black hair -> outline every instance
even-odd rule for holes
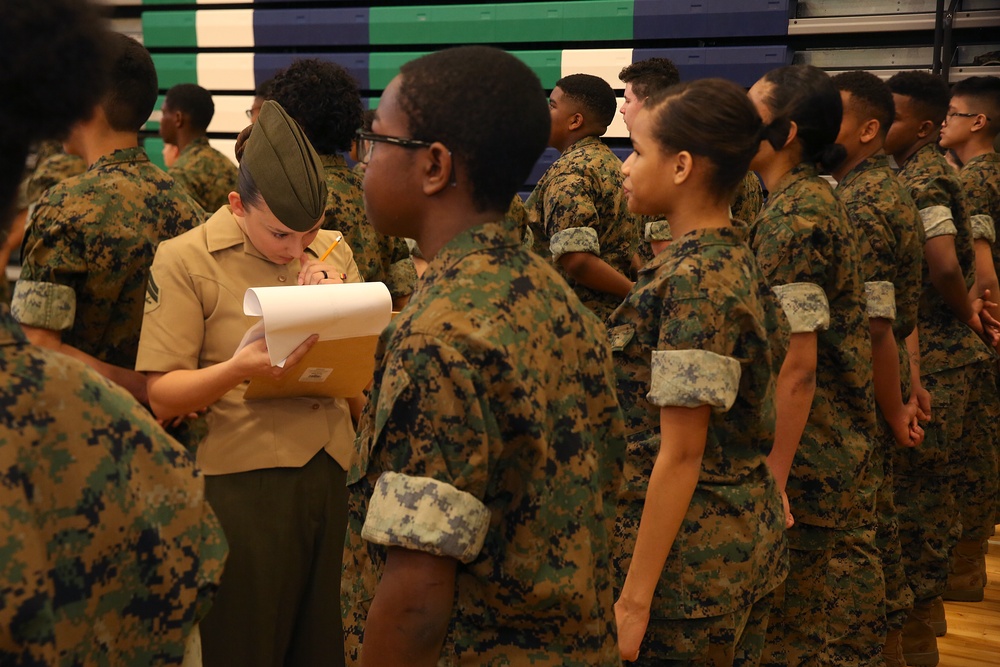
[[[664,58],[651,58],[635,62],[623,68],[619,74],[619,79],[626,84],[631,84],[632,90],[637,98],[643,99],[677,84],[680,82],[680,75],[675,65],[671,60]]]
[[[785,141],[775,134],[779,128],[783,129],[785,138],[791,122],[797,125],[797,137],[802,147],[802,161],[820,165],[823,170],[830,171],[842,162],[846,156],[846,149],[835,142],[839,132],[842,119],[842,101],[838,90],[827,73],[817,67],[806,65],[792,65],[774,69],[765,74],[762,80],[771,84],[763,99],[773,118],[764,136],[776,149]]]
[[[977,113],[983,113],[989,118],[988,125],[988,134],[996,134],[1000,129],[1000,77],[992,76],[975,76],[957,82],[952,88],[951,92],[952,98],[957,96],[971,99],[979,108],[972,110]]]
[[[936,126],[940,126],[945,119],[950,100],[950,92],[947,83],[940,76],[921,71],[904,71],[894,75],[886,82],[892,93],[910,98],[914,111],[923,117],[919,120],[929,120]]]
[[[653,137],[661,147],[670,152],[686,151],[692,154],[708,158],[713,166],[711,183],[718,198],[729,202],[747,172],[751,161],[759,149],[762,136],[762,121],[743,87],[726,80],[714,78],[697,80],[677,85],[653,94],[647,101],[644,108],[651,114]]]
[[[865,120],[875,119],[880,123],[879,133],[884,137],[892,123],[895,116],[895,106],[891,91],[885,82],[877,76],[864,70],[852,70],[835,75],[832,79],[838,90],[850,94],[853,106]]]
[[[270,94],[273,83],[273,76],[261,82],[255,89],[255,96],[264,99],[270,99]]]
[[[243,161],[246,143],[256,125],[252,124],[245,127],[238,136],[235,143],[234,152],[239,164],[238,169],[237,192],[240,196],[242,202],[245,207],[252,207],[259,206],[263,198],[257,185],[248,168]]]
[[[156,102],[158,91],[158,82],[155,67],[148,51],[134,39],[120,33],[109,33],[108,39],[111,55],[110,77],[108,90],[101,104],[109,124],[113,130],[121,132],[138,132],[151,115]]]
[[[202,132],[206,131],[214,115],[215,108],[211,93],[203,87],[195,84],[186,83],[176,85],[169,89],[165,97],[165,102],[169,107],[171,111],[179,111],[189,116],[191,123],[195,130]]]
[[[583,107],[587,121],[592,121],[597,125],[607,128],[613,121],[617,110],[617,99],[611,86],[602,78],[587,74],[573,74],[562,78],[556,83],[556,87],[560,88],[565,96],[573,99]]]
[[[362,118],[361,129],[365,131],[371,131],[373,123],[375,116],[375,109],[365,109],[362,114]]]
[[[13,1],[0,2],[0,40],[4,53],[0,60],[0,87],[5,93],[0,100],[0,236],[4,236],[11,217],[13,202],[31,144],[39,140],[64,136],[73,123],[87,116],[100,100],[105,90],[107,79],[107,30],[96,8],[83,0],[32,0],[31,2]]]
[[[435,52],[404,64],[401,69],[400,106],[408,118],[408,128],[413,138],[426,141],[439,141],[447,147],[469,178],[474,203],[478,211],[506,211],[514,194],[522,187],[534,164],[547,145],[551,122],[545,93],[538,78],[530,68],[514,56],[499,49],[485,46],[464,46]]]
[[[299,59],[273,77],[268,98],[278,102],[300,126],[319,154],[330,155],[349,149],[356,132],[362,121],[362,104],[357,84],[344,68],[337,64],[316,59]]]

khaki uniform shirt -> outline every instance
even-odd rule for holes
[[[846,211],[830,187],[810,165],[799,164],[779,181],[750,231],[750,245],[771,288],[778,295],[792,333],[817,332],[818,342],[815,396],[785,490],[797,523],[788,533],[791,545],[805,549],[811,526],[843,530],[873,524],[877,480],[872,465],[876,424],[871,349],[864,285],[860,272],[860,234],[850,225]],[[824,531],[815,532],[823,540]]]
[[[965,276],[967,289],[971,289],[975,280],[975,260],[971,225],[958,178],[934,144],[928,144],[920,149],[906,161],[899,172],[899,178],[909,191],[919,210],[927,240],[943,235],[953,236],[959,264]],[[919,307],[919,319],[922,375],[960,367],[990,358],[988,349],[970,327],[958,319],[931,282],[930,271],[924,271],[923,283]]]
[[[203,223],[205,212],[171,177],[151,163],[142,148],[129,148],[101,157],[84,174],[64,180],[49,190],[30,215],[23,245],[22,270],[12,301],[13,316],[23,324],[62,333],[62,341],[107,363],[126,368],[134,368],[148,271],[158,244]]]
[[[631,260],[638,247],[639,239],[638,223],[628,210],[623,185],[620,160],[598,137],[586,137],[573,144],[552,164],[539,181],[525,205],[534,238],[534,251],[544,257],[551,257],[560,273],[575,290],[581,301],[603,320],[619,305],[620,299],[614,295],[593,290],[575,282],[559,266],[557,260],[563,255],[576,252],[590,252],[627,277],[631,275]]]
[[[207,138],[201,137],[188,144],[179,154],[173,165],[168,169],[168,173],[200,204],[205,211],[214,211],[228,203],[228,197],[230,193],[237,190],[238,178],[238,169],[232,161],[210,145]]]
[[[0,665],[180,665],[187,638],[194,624],[206,614],[221,576],[227,548],[222,529],[204,497],[204,480],[188,452],[165,434],[148,413],[124,391],[74,359],[31,345],[4,305],[0,307],[0,393],[4,401],[0,432],[0,627]]]
[[[390,545],[458,559],[455,602],[440,665],[619,665],[613,608],[611,557],[616,495],[620,484],[624,440],[606,331],[544,260],[522,248],[516,223],[507,219],[464,231],[440,250],[430,263],[410,301],[382,335],[377,352],[374,386],[358,434],[360,458],[349,470],[349,523],[343,580],[343,600],[349,664],[357,662],[367,614]]]
[[[614,563],[619,587],[628,573],[652,471],[661,445],[660,408],[712,406],[698,483],[657,585],[651,612],[654,618],[705,618],[748,608],[782,582],[788,570],[784,533],[784,516],[779,491],[765,460],[774,442],[774,387],[787,339],[787,328],[780,310],[739,230],[727,228],[694,230],[677,239],[641,269],[636,286],[608,321],[618,376],[618,396],[626,416],[628,440],[624,482],[619,500]]]
[[[417,278],[416,271],[404,239],[386,236],[377,232],[367,219],[363,196],[363,173],[348,168],[345,159],[339,155],[325,155],[321,157],[327,181],[328,197],[323,228],[343,232],[345,240],[353,250],[355,260],[365,282],[384,282],[394,298],[412,293]]]
[[[231,358],[247,329],[259,319],[243,314],[243,298],[248,287],[296,285],[299,261],[279,266],[262,257],[240,228],[228,205],[214,214],[205,225],[161,245],[152,266],[136,369],[145,372],[169,372],[175,370],[204,368]],[[343,399],[309,398],[287,398],[246,401],[242,398],[249,383],[244,383],[232,389],[209,408],[207,436],[197,449],[197,464],[207,475],[224,474],[264,468],[304,466],[319,450],[325,450],[345,468],[352,455],[354,432],[348,406]],[[361,282],[348,244],[340,243],[327,260],[338,273],[347,272],[347,282]],[[337,234],[322,230],[305,252],[315,256],[322,254]]]

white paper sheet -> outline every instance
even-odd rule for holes
[[[282,366],[288,355],[312,334],[317,333],[320,341],[375,335],[379,335],[391,319],[392,301],[387,287],[381,282],[248,288],[244,298],[244,311],[246,315],[261,316],[262,320],[247,330],[236,352],[261,337],[265,337],[272,365]]]

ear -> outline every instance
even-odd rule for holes
[[[925,120],[920,123],[917,133],[918,138],[921,139],[927,138],[940,129],[940,125],[936,124],[929,120]]]
[[[584,125],[584,118],[581,113],[577,112],[572,115],[569,119],[568,129],[571,131],[575,131]]]
[[[788,147],[797,137],[797,123],[794,121],[789,121],[789,130],[784,144],[782,148]]]
[[[984,114],[980,114],[975,117],[970,127],[970,132],[978,132],[983,130],[987,128],[988,122],[987,118]]]
[[[424,154],[423,173],[423,191],[425,195],[432,196],[439,193],[454,184],[452,178],[454,171],[454,162],[451,152],[441,142],[434,142]]]
[[[180,128],[186,126],[186,117],[184,113],[179,111],[173,112],[175,127]]]
[[[861,128],[859,139],[862,144],[866,144],[874,140],[878,135],[881,128],[880,123],[877,119],[869,119]]]
[[[674,185],[678,185],[682,184],[689,179],[693,171],[694,165],[694,159],[691,153],[687,151],[681,151],[674,156],[674,165],[672,171],[672,176]]]
[[[240,217],[246,217],[246,210],[242,202],[241,196],[236,192],[234,191],[229,193],[228,200],[234,214]]]

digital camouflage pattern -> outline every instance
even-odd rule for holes
[[[874,541],[875,503],[879,477],[873,467],[876,423],[871,364],[871,347],[861,271],[860,241],[841,202],[812,165],[800,164],[781,178],[770,193],[767,204],[748,232],[758,262],[771,287],[809,282],[822,288],[829,306],[829,327],[817,331],[816,387],[812,406],[785,488],[796,523],[788,532],[790,568],[779,609],[772,614],[763,665],[819,664],[859,666],[881,664],[880,650],[885,634],[884,580]]]
[[[815,396],[786,489],[797,524],[844,529],[873,523],[875,486],[871,478],[870,461],[874,445],[870,435],[876,427],[871,365],[871,345],[865,308],[863,279],[859,274],[861,260],[858,234],[850,227],[845,209],[813,167],[802,163],[783,177],[770,194],[768,203],[750,230],[750,242],[759,265],[773,290],[792,283],[812,283],[822,288],[829,305],[830,327],[819,331]],[[795,528],[789,535],[794,540]]]
[[[614,561],[617,588],[622,587],[631,561],[651,473],[660,447],[660,407],[713,405],[699,482],[658,583],[650,615],[655,619],[684,619],[713,617],[750,607],[780,584],[787,572],[782,502],[765,460],[774,440],[774,388],[788,332],[775,297],[768,289],[750,251],[733,228],[695,230],[680,237],[640,270],[638,284],[608,320],[618,380],[618,394],[626,419],[627,445],[624,482],[619,499]],[[688,369],[679,373],[674,362],[680,355]],[[673,387],[670,393],[656,387]]]
[[[959,173],[960,184],[963,191],[968,209],[974,240],[986,239],[994,249],[993,258],[995,268],[1000,267],[1000,252],[996,252],[996,226],[1000,219],[1000,153],[990,152],[972,158],[967,162]]]
[[[892,323],[900,360],[901,395],[906,401],[910,393],[910,364],[905,341],[916,325],[922,284],[924,229],[916,204],[892,171],[885,155],[875,155],[855,166],[837,185],[837,194],[846,207],[852,224],[861,232],[860,236],[866,285],[890,285],[893,291],[895,316]],[[900,629],[914,600],[902,562],[898,520],[894,498],[894,479],[892,459],[896,444],[892,432],[879,411],[878,443],[873,468],[878,476],[876,546],[880,552],[885,581],[887,622],[890,629]],[[869,294],[869,316],[871,316],[872,299]]]
[[[746,224],[752,223],[760,213],[764,205],[764,195],[761,181],[754,172],[748,171],[739,185],[731,207],[731,217]]]
[[[238,169],[232,161],[210,145],[207,137],[201,137],[194,140],[182,149],[174,163],[167,171],[207,213],[211,214],[221,207],[228,204],[229,193],[237,190],[238,178]]]
[[[107,363],[126,368],[134,368],[142,317],[148,272],[158,243],[199,225],[206,218],[203,210],[172,178],[151,163],[142,148],[128,148],[102,157],[83,174],[66,180],[49,190],[29,218],[23,249],[21,277],[15,289],[11,310],[19,323],[62,332],[62,341]]]
[[[914,200],[924,219],[925,231],[935,223],[935,214],[949,216],[953,229],[956,254],[966,280],[966,287],[971,289],[975,278],[975,265],[971,226],[958,178],[933,142],[921,148],[907,160],[898,173],[899,178]],[[986,347],[966,324],[958,320],[931,282],[930,271],[925,269],[919,307],[919,321],[922,375],[958,367],[989,358]],[[933,230],[925,236],[930,239],[940,232]]]
[[[82,158],[64,152],[60,143],[56,141],[46,141],[41,143],[36,151],[36,164],[26,180],[25,195],[29,205],[38,201],[46,190],[69,177],[81,174],[88,168],[85,162]]]
[[[615,395],[612,361],[605,328],[581,303],[545,260],[522,248],[516,224],[507,219],[461,232],[433,257],[407,307],[389,324],[377,347],[374,383],[358,432],[359,459],[349,469],[349,522],[342,591],[349,664],[357,665],[367,612],[387,556],[384,544],[363,540],[362,533],[374,489],[384,472],[398,473],[417,484],[427,477],[439,483],[425,487],[438,500],[431,509],[416,511],[428,503],[401,502],[397,493],[383,494],[380,525],[417,548],[421,533],[405,529],[411,519],[447,526],[423,535],[420,550],[445,553],[448,542],[475,543],[470,534],[481,521],[477,503],[489,512],[484,545],[468,563],[458,564],[455,603],[440,665],[618,665],[610,557],[616,495],[620,484],[624,450],[623,422]]]
[[[181,665],[187,635],[208,610],[221,574],[227,550],[222,530],[204,498],[204,480],[189,454],[169,437],[129,395],[76,360],[32,346],[4,307],[0,311],[0,478],[0,663],[7,665]]]
[[[603,320],[619,305],[620,299],[614,295],[596,291],[575,282],[561,268],[556,260],[563,254],[571,252],[591,252],[625,276],[630,276],[632,256],[638,249],[641,231],[639,222],[628,212],[620,160],[598,137],[585,137],[572,145],[551,165],[536,185],[525,205],[534,239],[534,249],[540,256],[553,259],[558,271],[574,289],[582,302]]]
[[[384,282],[394,298],[411,294],[417,279],[416,271],[404,239],[385,236],[376,231],[367,220],[363,195],[363,172],[351,170],[342,155],[322,155],[321,159],[326,174],[328,196],[323,229],[340,231],[351,248],[364,282]]]

